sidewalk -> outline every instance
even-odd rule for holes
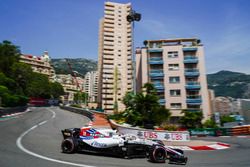
[[[94,113],[94,119],[92,123],[92,126],[95,127],[101,127],[110,128],[110,125],[107,119],[106,120],[106,115],[99,113],[101,114],[97,113]]]

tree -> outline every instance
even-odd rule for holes
[[[153,85],[149,83],[148,83],[144,85],[143,90],[135,95],[135,94],[131,93],[127,93],[123,99],[123,103],[125,104],[126,108],[123,115],[126,119],[126,122],[136,126],[136,125],[140,126],[144,126],[146,128],[153,128],[154,125],[159,125],[164,121],[165,121],[169,118],[170,114],[169,110],[165,109],[165,107],[160,105],[158,101],[159,99],[156,93],[156,91]]]
[[[78,90],[78,92],[74,94],[74,101],[76,101],[78,103],[84,102],[85,104],[88,100],[88,94],[84,92],[79,92]]]
[[[32,81],[29,83],[28,83],[26,91],[28,96],[31,97],[38,97],[47,99],[50,98],[50,87],[48,77],[46,75],[37,73],[33,72],[35,73],[32,73]]]
[[[52,98],[59,98],[60,96],[65,94],[64,90],[61,84],[57,82],[50,82],[50,93]]]
[[[184,110],[181,112],[185,114],[184,115],[182,118],[181,116],[180,123],[187,128],[195,128],[202,127],[202,123],[201,122],[203,118],[203,115],[201,111],[196,112],[186,111],[188,110]]]
[[[222,127],[224,123],[233,122],[235,122],[235,118],[234,117],[226,116],[221,116],[220,120],[221,122]]]
[[[217,124],[215,123],[216,122],[211,119],[207,120],[206,120],[203,125],[204,128],[218,128]]]
[[[11,43],[12,42],[6,41],[2,41],[4,42],[0,43],[0,72],[2,72],[9,76],[11,71],[10,69],[13,64],[19,61],[19,58],[21,54],[19,48]]]
[[[27,94],[26,90],[29,83],[33,81],[34,80],[33,76],[36,75],[32,70],[31,66],[21,62],[17,62],[12,65],[10,71],[11,69],[11,77],[15,80],[16,84],[16,93],[21,94]]]

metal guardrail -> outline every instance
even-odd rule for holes
[[[6,108],[0,108],[0,117],[7,115],[13,114],[16,113],[24,112],[28,107],[29,106],[20,106],[22,107],[18,107]]]
[[[60,106],[60,108],[68,111],[83,115],[87,117],[92,121],[93,121],[94,117],[94,115],[92,111],[85,110],[80,108],[71,107],[67,106]]]

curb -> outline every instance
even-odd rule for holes
[[[219,150],[226,149],[230,148],[230,145],[225,143],[217,143],[208,145],[200,146],[167,146],[174,149],[180,149],[188,151],[198,150],[201,151],[215,150]]]
[[[13,117],[24,114],[31,111],[30,110],[28,107],[24,112],[18,112],[14,113],[1,116],[0,118],[6,118]]]

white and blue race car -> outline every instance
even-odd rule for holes
[[[187,162],[187,157],[185,157],[183,151],[179,149],[172,149],[164,145],[162,141],[157,141],[144,139],[140,139],[133,135],[120,135],[111,129],[96,129],[89,127],[85,127],[81,128],[74,128],[61,130],[64,138],[62,142],[61,147],[63,153],[72,153],[80,151],[83,152],[88,152],[115,156],[125,158],[145,157],[149,159],[149,161],[159,163],[164,163],[168,158],[170,163],[172,163],[185,165]]]

